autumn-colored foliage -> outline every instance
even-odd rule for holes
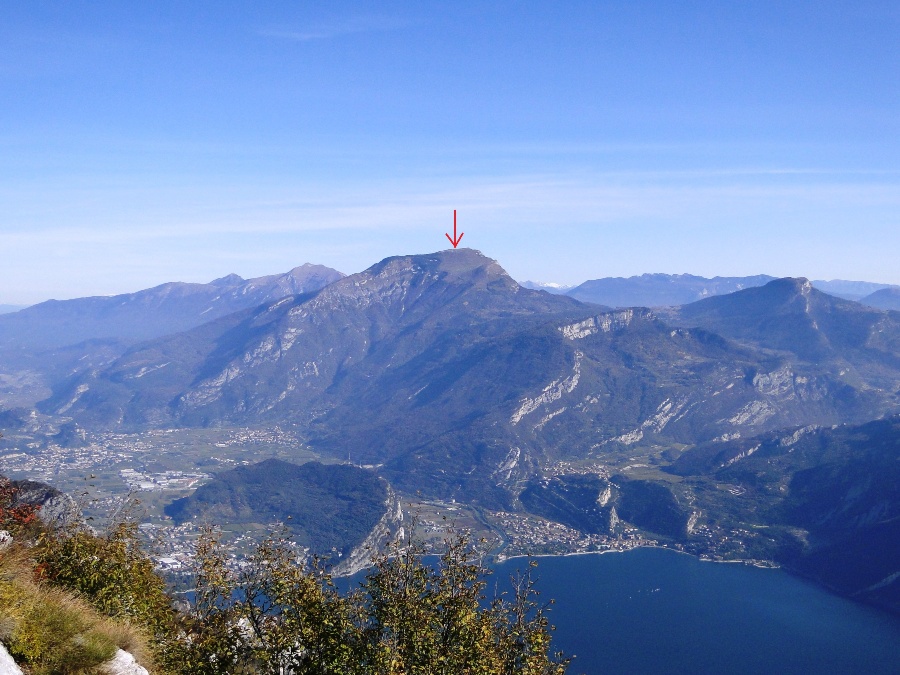
[[[17,503],[17,498],[19,491],[18,487],[11,481],[4,477],[0,477],[0,529],[9,531],[13,536],[31,528],[37,524],[39,505],[24,503]]]

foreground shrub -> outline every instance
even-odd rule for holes
[[[82,528],[72,528],[68,531],[47,533],[41,537],[36,548],[37,572],[42,579],[54,585],[74,591],[106,616],[122,618],[141,626],[152,636],[158,636],[168,631],[174,614],[163,581],[156,573],[152,561],[141,548],[135,523],[121,522],[116,524],[105,534],[99,535]]]
[[[328,575],[316,561],[310,568],[300,564],[293,549],[283,540],[267,539],[238,571],[230,570],[223,549],[214,533],[208,530],[198,543],[196,555],[196,587],[190,609],[180,617],[179,628],[161,650],[161,658],[170,672],[209,675],[224,673],[288,673],[350,674],[363,671],[356,667],[361,643],[359,604],[337,593]]]
[[[396,545],[377,561],[359,590],[345,596],[338,593],[329,574],[316,562],[305,568],[285,540],[265,540],[241,571],[229,571],[224,554],[212,532],[206,532],[197,551],[197,587],[192,607],[182,621],[181,629],[163,651],[171,672],[210,673],[254,673],[412,675],[555,675],[564,673],[568,662],[550,654],[550,627],[529,575],[516,577],[510,598],[502,594],[489,602],[484,595],[487,570],[477,561],[476,553],[464,536],[451,541],[435,567],[426,564],[423,550],[414,544]]]
[[[464,673],[491,675],[522,673],[537,675],[563,673],[568,662],[557,655],[555,660],[550,655],[550,626],[543,607],[537,603],[537,593],[529,572],[514,577],[511,598],[504,594],[494,598],[485,608],[486,569],[478,561],[477,554],[464,536],[447,542],[446,550],[435,569],[423,562],[423,550],[415,544],[396,545],[390,555],[380,556],[364,585],[368,614],[366,633],[368,672],[414,675]]]
[[[287,539],[271,538],[261,542],[246,563],[234,569],[213,531],[208,529],[199,541],[195,558],[195,586],[188,609],[177,614],[150,559],[142,549],[134,523],[122,520],[100,535],[79,526],[62,531],[40,530],[34,545],[17,544],[0,552],[0,638],[31,675],[97,672],[95,667],[112,656],[118,646],[137,655],[140,662],[150,665],[144,637],[149,643],[156,672],[174,675],[274,674],[361,675],[561,675],[569,662],[549,652],[551,630],[529,574],[515,577],[511,593],[485,598],[487,570],[464,535],[455,537],[434,566],[427,563],[423,549],[412,542],[396,543],[378,558],[360,588],[348,594],[339,594],[327,569],[317,560],[305,565]],[[0,492],[0,507],[14,525],[30,526],[34,512],[11,511],[13,493]]]

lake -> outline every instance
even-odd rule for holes
[[[734,564],[712,563],[664,549],[641,548],[627,553],[538,558],[537,574],[543,599],[555,598],[549,621],[558,627],[553,637],[556,648],[576,657],[568,673],[732,673],[900,673],[900,620],[884,612],[840,598],[815,585],[781,571]],[[528,564],[524,559],[514,559],[494,566],[496,573],[491,580],[505,586],[509,573]]]

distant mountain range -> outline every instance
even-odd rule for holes
[[[729,490],[720,487],[724,461],[767,470],[753,454],[770,443],[843,424],[858,427],[900,413],[900,314],[825,294],[805,279],[667,277],[647,274],[634,284],[606,284],[605,297],[614,305],[638,291],[659,308],[612,309],[564,295],[522,288],[496,262],[470,249],[388,258],[361,272],[306,292],[286,283],[264,301],[246,300],[248,282],[232,278],[205,285],[222,289],[223,304],[193,303],[191,311],[164,310],[161,321],[195,323],[182,330],[135,341],[135,333],[96,340],[107,326],[91,302],[71,305],[70,322],[82,306],[88,319],[75,331],[86,343],[37,353],[48,388],[37,410],[52,419],[96,431],[239,426],[291,428],[319,454],[371,465],[400,493],[462,502],[487,509],[531,512],[591,532],[619,533],[624,522],[700,553],[714,531],[744,547],[742,555],[784,561],[815,576],[814,554],[840,542],[858,542],[862,553],[874,532],[891,531],[900,497],[896,489],[877,492],[886,502],[837,538],[827,538],[815,520],[833,518],[828,500],[809,501],[803,516],[778,510],[800,491],[805,471],[877,471],[900,446],[888,443],[871,458],[852,438],[876,438],[865,431],[828,436],[829,451],[782,463],[770,479],[779,492],[751,503],[738,499],[755,485],[748,473]],[[853,577],[861,585],[891,566],[900,571],[900,556],[889,552],[872,574]],[[164,303],[157,295],[134,320],[148,326]],[[882,601],[896,589],[898,577],[865,596]],[[6,326],[21,353],[28,351],[23,335]],[[33,342],[53,345],[66,338],[51,335]],[[684,304],[678,298],[705,293],[707,298]],[[222,308],[229,302],[247,302],[229,314]],[[24,411],[8,412],[10,421],[25,420]],[[736,453],[707,465],[701,458]]]
[[[549,283],[527,281],[522,283],[523,287],[535,290],[543,290],[556,294],[564,294],[582,301],[616,308],[678,306],[706,298],[764,285],[776,278],[768,275],[708,278],[687,274],[645,274],[626,278],[620,277],[610,277],[587,281],[575,287]],[[818,280],[811,282],[813,287],[840,298],[859,301],[883,309],[898,309],[899,301],[886,299],[900,293],[900,287],[868,282],[836,280],[828,281]],[[873,295],[886,289],[888,293],[878,296]],[[869,301],[866,296],[875,298]]]
[[[340,272],[320,265],[305,264],[286,273],[245,280],[233,274],[206,284],[172,282],[134,293],[45,302],[12,313],[0,315],[0,407],[31,406],[61,381],[110,362],[136,342],[188,330],[218,318],[288,296],[313,292],[343,277]]]
[[[729,293],[751,287],[760,286],[771,281],[775,278],[765,275],[746,277],[716,277],[711,279],[685,274],[678,275],[658,274],[646,274],[628,278],[607,278],[588,281],[568,291],[568,295],[580,300],[613,307],[651,307],[681,305],[711,296]]]
[[[573,287],[550,282],[541,282],[525,281],[520,283],[521,286],[530,290],[542,290],[556,294],[565,294],[573,288]]]
[[[107,366],[87,371],[61,384],[41,406],[43,412],[72,417],[87,428],[286,424],[303,428],[312,447],[342,457],[349,446],[362,463],[383,464],[382,472],[396,485],[493,506],[510,506],[516,498],[515,484],[553,460],[591,457],[643,448],[704,442],[736,434],[751,435],[787,426],[865,421],[900,408],[900,317],[821,293],[804,280],[776,280],[767,285],[709,299],[661,314],[639,309],[601,312],[572,298],[522,289],[493,261],[473,251],[462,249],[429,255],[390,258],[364,272],[341,279],[311,296],[292,296],[210,322],[192,330],[138,344]]]
[[[861,300],[865,297],[873,293],[886,288],[895,288],[900,289],[900,287],[887,284],[883,284],[861,281],[834,280],[828,281],[819,280],[812,282],[815,287],[829,294],[846,299],[853,300]]]
[[[88,340],[109,339],[143,340],[186,330],[226,315],[287,296],[313,292],[345,276],[335,270],[319,265],[305,264],[286,273],[247,280],[233,274],[205,284],[173,282],[134,293],[112,296],[100,296],[61,301],[51,300],[0,317],[0,348],[25,347],[31,350],[56,348]]]

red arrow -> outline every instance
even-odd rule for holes
[[[460,233],[457,238],[457,232],[456,211],[454,208],[454,235],[452,239],[447,232],[445,235],[453,246],[455,248],[456,248],[464,235],[464,233]]]

